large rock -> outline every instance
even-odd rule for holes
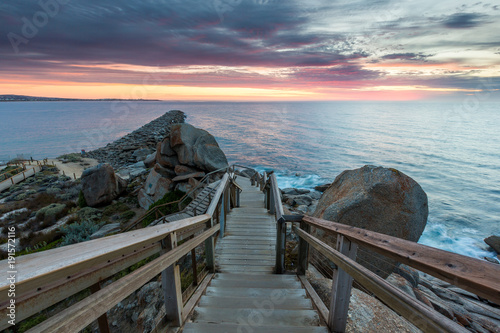
[[[81,181],[82,187],[82,191],[88,206],[94,207],[100,205],[109,203],[126,190],[127,182],[116,175],[110,164],[99,164],[98,165],[85,170],[82,174]]]
[[[394,169],[371,166],[365,166],[359,169],[345,171],[338,176],[332,184],[324,193],[318,203],[314,216],[320,218],[381,233],[416,242],[424,230],[427,221],[428,211],[427,196],[418,183],[406,175]],[[396,262],[390,262],[387,258],[368,251],[358,251],[358,261],[363,264],[369,263],[366,267],[384,278],[393,272]],[[327,236],[318,230],[318,235],[335,245],[335,237]]]
[[[187,124],[175,124],[171,126],[170,143],[171,147],[177,154],[178,161],[182,164],[193,167],[197,167],[203,170],[212,171],[227,167],[228,163],[225,155],[219,147],[215,139],[211,134],[204,130],[196,128],[194,126]]]
[[[485,243],[489,245],[493,250],[499,254],[500,254],[500,236],[493,235],[484,239]]]

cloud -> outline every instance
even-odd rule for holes
[[[213,66],[213,71],[200,73],[172,72],[165,74],[165,84],[254,86],[263,85],[303,85],[320,83],[327,85],[376,83],[387,79],[388,73],[367,68],[367,64],[418,66],[427,62],[428,58],[435,55],[437,59],[447,59],[465,49],[498,52],[495,26],[488,26],[477,36],[466,38],[461,29],[478,27],[500,21],[493,16],[497,13],[490,7],[483,10],[481,5],[458,9],[454,0],[443,0],[445,4],[440,3],[441,12],[419,12],[419,8],[431,8],[433,1],[423,0],[417,4],[392,0],[336,2],[321,0],[306,2],[295,0],[130,0],[123,2],[108,0],[72,0],[58,9],[28,42],[19,45],[19,53],[15,53],[7,36],[10,31],[23,36],[23,26],[43,10],[38,0],[3,0],[0,5],[0,77],[29,82],[30,78],[78,82],[112,82],[140,84],[143,73],[107,66],[115,64],[167,68],[198,66]],[[474,62],[465,55],[463,59],[452,58],[455,63]],[[468,80],[457,80],[458,84],[468,85]],[[444,84],[453,85],[447,78],[442,78]]]
[[[429,57],[433,55],[427,55],[423,53],[412,53],[408,52],[406,53],[395,53],[382,56],[381,58],[385,60],[395,60],[414,61],[424,61]]]
[[[443,25],[448,28],[455,29],[460,29],[473,28],[481,25],[485,23],[484,19],[488,15],[473,13],[456,13],[448,17],[443,21]]]

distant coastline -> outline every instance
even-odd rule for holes
[[[0,95],[0,102],[30,102],[34,101],[41,102],[66,101],[159,101],[161,100],[149,99],[87,99],[65,98],[39,97],[30,96],[16,95]]]

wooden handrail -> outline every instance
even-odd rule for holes
[[[281,192],[278,186],[276,175],[277,174],[273,173],[269,175],[269,179],[271,188],[272,193],[273,191],[274,204],[276,212],[276,220],[280,220],[284,215],[284,211],[281,200]]]
[[[416,326],[426,332],[457,332],[464,333],[469,332],[465,328],[455,323],[444,316],[411,297],[353,260],[332,248],[323,242],[307,233],[294,225],[293,229],[295,233],[320,252],[355,279],[359,283],[374,294],[395,311],[404,317]]]
[[[229,174],[226,173],[222,179],[220,184],[207,210],[206,214],[211,216],[213,215],[221,197],[226,188],[229,183]]]
[[[303,221],[314,227],[330,233],[342,235],[354,242],[395,260],[432,275],[500,305],[500,265],[438,249],[387,235],[334,222],[308,216],[304,216]]]
[[[132,265],[156,253],[165,253],[158,259],[170,257],[176,253],[177,259],[188,253],[182,250],[185,243],[198,245],[205,241],[207,256],[207,267],[209,260],[213,262],[213,245],[211,252],[209,244],[213,242],[213,236],[222,227],[218,223],[222,219],[215,214],[226,214],[229,209],[230,196],[238,194],[238,189],[230,191],[227,186],[235,186],[230,175],[226,172],[208,210],[209,213],[170,223],[132,231],[72,245],[27,255],[16,258],[16,269],[20,272],[16,277],[16,322],[24,319],[86,288],[90,287]],[[10,286],[4,270],[0,284],[0,329],[8,328],[7,306],[10,301],[8,290]],[[92,315],[88,313],[89,309],[82,308],[75,312],[70,312],[89,301],[85,299],[64,313],[78,324],[82,316],[89,317],[84,322],[97,319],[93,306]],[[161,264],[156,260],[146,266],[151,274],[163,271],[166,264]],[[195,236],[179,247],[175,245],[171,248],[165,247],[165,239],[171,239],[174,245],[180,240],[202,232],[202,235]],[[141,286],[145,281],[133,272],[125,277],[133,280],[134,286]],[[57,316],[46,321],[50,332],[55,326],[49,326],[56,321],[67,321],[64,316]],[[116,298],[118,294],[111,292],[112,298],[107,300],[105,307],[118,303],[122,299]],[[176,281],[181,278],[179,273],[174,273]],[[2,260],[3,267],[8,267],[7,260]],[[46,328],[43,324],[36,327],[37,330]],[[135,290],[129,288],[118,295]],[[91,296],[100,295],[104,288]],[[222,193],[226,194],[222,203]],[[174,289],[180,288],[180,282]],[[224,205],[223,211],[218,207]],[[128,281],[122,278],[117,281]],[[120,284],[112,283],[120,288]],[[203,231],[207,226],[209,231]]]
[[[217,232],[220,226],[216,225],[195,238],[186,242],[142,267],[95,293],[87,297],[82,301],[59,313],[27,332],[76,332],[81,330],[93,322],[95,318],[105,313],[115,305],[163,271],[203,242]],[[91,312],[92,316],[87,315]]]

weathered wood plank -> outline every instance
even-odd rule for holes
[[[323,242],[294,226],[293,229],[299,236],[307,240],[310,245],[320,252],[355,279],[359,283],[373,293],[396,312],[404,317],[416,326],[426,332],[455,332],[466,333],[469,331],[444,316],[411,297],[353,260],[343,255]]]
[[[304,221],[325,231],[343,235],[355,242],[376,252],[439,278],[500,305],[500,265],[495,264],[446,251],[390,236],[333,222],[305,216]]]
[[[16,290],[19,295],[31,292],[50,284],[54,281],[69,277],[108,261],[137,251],[159,241],[174,231],[178,231],[204,223],[209,219],[209,215],[201,215],[195,217],[176,222],[128,232],[85,242],[23,256],[16,258],[16,265],[19,272],[17,279]],[[3,278],[0,282],[0,303],[7,301],[7,278],[5,269],[2,273]],[[1,260],[0,266],[7,267],[7,260]]]
[[[68,279],[64,278],[51,284],[39,290],[16,297],[16,320],[20,321],[29,317],[68,297],[97,283],[112,275],[117,273],[130,266],[132,261],[134,263],[160,252],[161,248],[159,242],[144,249],[116,259],[110,262],[103,263],[97,266],[72,276]],[[0,329],[4,329],[8,327],[6,312],[6,303],[0,305]]]
[[[330,327],[333,332],[345,332],[350,298],[353,279],[350,275],[341,268],[336,268],[333,273],[331,295],[332,295],[328,320],[328,327]],[[337,251],[352,260],[356,260],[357,249],[357,245],[344,238],[342,235],[337,238]]]
[[[182,312],[182,321],[185,322],[187,318],[192,312],[202,296],[204,294],[214,275],[214,274],[210,273],[205,277],[199,286],[197,290],[191,297],[184,307],[184,308]]]
[[[81,330],[87,326],[98,317],[110,309],[133,292],[138,289],[168,267],[173,264],[192,249],[199,245],[216,232],[219,230],[219,224],[195,238],[184,243],[173,250],[147,264],[131,273],[72,306],[64,310],[40,324],[29,330],[30,333],[41,332],[75,332]]]
[[[315,308],[317,309],[323,321],[326,322],[328,321],[329,310],[328,309],[314,289],[307,279],[304,275],[298,275],[299,279],[304,287],[308,295],[311,299]]]

